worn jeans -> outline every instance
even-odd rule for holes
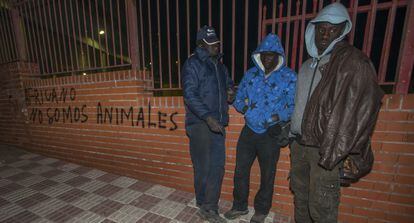
[[[225,157],[225,135],[214,133],[209,129],[206,123],[198,123],[185,127],[190,140],[190,152],[194,173],[194,185],[197,205],[199,205],[206,210],[218,210],[218,205],[224,173]]]
[[[233,209],[242,210],[247,210],[248,205],[249,187],[250,175],[251,167],[256,157],[257,157],[259,162],[261,179],[260,188],[255,197],[254,204],[255,212],[261,214],[268,214],[272,204],[272,199],[274,188],[274,184],[276,169],[276,165],[279,158],[280,150],[277,140],[269,135],[268,133],[258,134],[254,132],[248,127],[245,125],[239,137],[236,154],[236,167],[234,177],[234,186],[233,195],[234,199],[233,204]]]
[[[295,141],[290,145],[291,153],[290,187],[294,194],[295,220],[298,223],[309,223],[313,222],[322,223],[333,223],[337,221],[340,191],[339,164],[332,170],[327,170],[318,165],[320,157],[318,148],[306,146],[300,144]]]

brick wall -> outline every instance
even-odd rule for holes
[[[2,90],[0,114],[0,143],[4,143],[22,146],[31,151],[108,171],[189,191],[193,191],[192,168],[188,150],[188,140],[184,128],[184,109],[182,97],[152,97],[152,93],[148,90],[150,82],[140,80],[140,74],[132,71],[94,74],[86,76],[74,76],[51,79],[27,79],[27,69],[22,69],[25,65],[12,64],[8,69],[0,67],[1,77],[5,77],[1,83]],[[373,147],[376,159],[373,171],[357,184],[342,190],[340,217],[341,222],[414,222],[414,95],[386,95],[373,138]],[[290,220],[293,213],[293,200],[288,187],[289,151],[285,147],[281,153],[276,176],[273,210],[286,217],[282,220]],[[232,180],[235,163],[235,149],[238,136],[244,122],[243,117],[232,108],[229,128],[228,126],[226,175],[224,181],[222,198],[230,200],[232,196]],[[257,191],[259,180],[258,166],[255,162],[251,177],[251,199]]]

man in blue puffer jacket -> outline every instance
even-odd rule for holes
[[[279,158],[279,154],[280,146],[278,141],[281,130],[281,124],[289,121],[293,111],[296,81],[296,74],[286,66],[283,48],[278,37],[273,34],[269,34],[252,54],[252,59],[255,66],[246,72],[239,86],[234,104],[236,110],[244,114],[246,123],[240,135],[237,146],[235,176],[234,174],[233,208],[224,215],[227,219],[234,219],[249,212],[247,208],[248,203],[250,170],[255,159],[257,156],[260,167],[261,177],[260,189],[256,195],[254,203],[255,213],[250,222],[264,222],[265,219],[271,207],[276,168],[276,164]]]
[[[194,172],[194,183],[196,198],[196,204],[200,209],[199,213],[203,219],[213,222],[227,222],[218,215],[218,203],[221,191],[221,187],[224,174],[225,156],[225,131],[224,127],[227,126],[229,118],[228,111],[228,101],[232,101],[234,97],[234,91],[231,90],[233,82],[229,77],[227,69],[220,61],[221,56],[219,52],[220,46],[220,42],[216,35],[215,30],[211,27],[205,26],[197,32],[197,47],[194,54],[189,57],[185,63],[182,70],[182,84],[184,97],[184,101],[186,106],[186,132],[190,140],[190,151]]]

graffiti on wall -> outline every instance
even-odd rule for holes
[[[85,123],[90,120],[87,111],[88,106],[86,104],[74,105],[75,104],[80,104],[76,101],[77,97],[75,88],[63,88],[59,89],[55,88],[49,89],[25,88],[25,94],[26,106],[31,107],[28,119],[33,123],[41,124],[44,123],[52,124],[57,123]],[[135,127],[167,129],[173,131],[178,128],[177,123],[174,119],[178,112],[166,113],[158,110],[154,111],[149,101],[147,106],[137,107],[130,106],[129,108],[119,107],[103,106],[103,103],[98,102],[96,106],[96,124],[122,125],[127,124]]]

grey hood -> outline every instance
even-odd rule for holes
[[[314,59],[319,59],[327,54],[331,52],[336,43],[340,41],[351,31],[352,27],[352,23],[350,17],[346,8],[341,4],[336,2],[329,5],[322,9],[314,19],[310,21],[306,29],[305,36],[306,47],[309,55]],[[346,22],[345,28],[343,33],[327,47],[325,51],[320,55],[318,54],[318,50],[315,44],[315,23],[319,22],[328,22],[332,24],[338,24]]]

